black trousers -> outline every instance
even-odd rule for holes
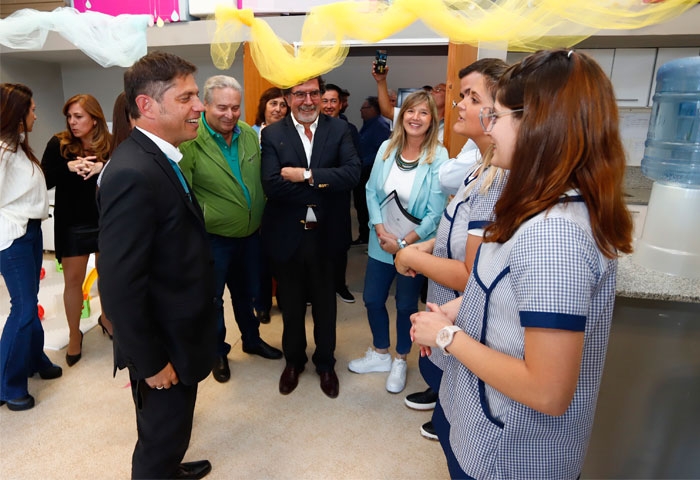
[[[131,385],[136,412],[138,438],[132,457],[132,479],[158,479],[173,478],[187,450],[191,436],[193,416],[197,393],[197,385],[189,386],[179,383],[168,389],[151,389],[144,380],[135,380],[132,376]]]
[[[346,273],[347,269],[348,255],[347,251],[336,255],[334,262],[335,262],[334,269],[334,284],[336,293],[346,287]]]
[[[277,296],[282,305],[283,329],[282,347],[287,364],[302,369],[308,360],[306,353],[307,343],[305,325],[306,306],[307,299],[312,303],[313,333],[316,348],[312,360],[318,372],[333,370],[335,363],[334,353],[336,345],[336,305],[334,279],[334,260],[320,253],[326,250],[319,242],[317,229],[304,232],[304,239],[297,250],[290,259],[284,262],[271,261],[271,265],[277,282]]]
[[[357,218],[359,226],[359,237],[357,237],[365,242],[368,241],[370,229],[369,228],[369,215],[366,200],[366,185],[370,177],[372,166],[368,167],[363,167],[360,178],[360,182],[353,190],[353,201],[357,214]]]

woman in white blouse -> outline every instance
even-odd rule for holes
[[[38,314],[38,293],[43,254],[41,220],[48,217],[48,196],[41,167],[28,144],[27,134],[31,131],[36,118],[32,90],[21,84],[2,83],[0,87],[0,163],[0,270],[11,298],[11,309],[0,338],[0,405],[7,403],[8,408],[14,411],[27,410],[34,406],[35,400],[28,392],[28,378],[38,372],[42,379],[53,379],[61,376],[63,369],[51,362],[43,351],[44,333]]]

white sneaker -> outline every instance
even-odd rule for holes
[[[405,360],[396,357],[392,363],[391,370],[386,382],[386,390],[392,393],[398,393],[404,390],[406,384],[407,368],[407,364]]]
[[[382,354],[378,353],[372,348],[370,347],[367,351],[364,357],[350,361],[348,365],[349,370],[355,373],[388,372],[392,369],[391,356],[389,353]]]

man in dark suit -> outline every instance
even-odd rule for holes
[[[263,216],[261,231],[264,248],[270,259],[273,273],[278,282],[277,297],[283,309],[283,348],[286,364],[279,383],[280,394],[289,394],[294,390],[307,361],[305,325],[306,301],[311,300],[314,325],[315,350],[312,360],[320,377],[321,390],[328,396],[335,399],[339,392],[338,378],[334,370],[336,338],[336,309],[333,260],[349,247],[350,231],[349,193],[360,179],[360,161],[346,122],[319,113],[324,80],[317,77],[283,91],[292,114],[262,130],[262,184],[268,199]]]
[[[208,461],[181,463],[189,444],[198,382],[207,376],[215,359],[216,345],[216,322],[214,312],[213,262],[201,210],[177,164],[182,155],[176,147],[182,142],[196,137],[199,118],[203,110],[194,76],[196,66],[174,55],[157,52],[144,56],[124,73],[126,97],[135,126],[130,136],[119,145],[104,173],[98,195],[100,222],[98,273],[103,308],[113,323],[115,368],[128,368],[136,411],[138,438],[132,457],[132,478],[202,478],[212,469]]]

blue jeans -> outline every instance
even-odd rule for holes
[[[418,302],[424,279],[423,275],[418,275],[414,278],[398,274],[393,264],[387,264],[369,257],[367,265],[364,286],[363,299],[367,312],[369,322],[373,337],[373,346],[378,349],[386,349],[391,345],[389,337],[389,318],[386,303],[391,285],[396,277],[396,294],[395,294],[397,314],[396,326],[397,334],[396,352],[400,355],[409,354],[411,347],[410,331],[411,325],[410,316],[418,311]]]
[[[231,349],[231,345],[226,342],[226,329],[224,317],[223,300],[224,288],[228,287],[230,293],[235,318],[242,336],[242,344],[249,349],[260,344],[259,323],[253,312],[253,299],[260,296],[260,269],[262,254],[260,235],[256,232],[248,237],[235,238],[209,234],[209,239],[213,254],[214,261],[216,296],[216,310],[218,325],[218,355],[227,355]]]
[[[0,339],[0,399],[4,401],[20,398],[28,394],[28,377],[41,370],[50,367],[52,363],[43,351],[44,343],[44,332],[38,314],[37,304],[42,260],[42,234],[39,220],[30,220],[25,235],[14,240],[10,247],[0,251],[0,272],[4,278],[11,300],[11,309]]]

